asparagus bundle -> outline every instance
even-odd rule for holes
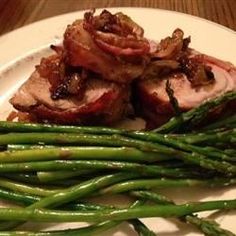
[[[22,207],[20,208],[0,208],[0,235],[91,235],[98,234],[126,220],[139,235],[156,235],[136,218],[149,217],[175,217],[198,228],[206,235],[222,235],[231,236],[235,234],[221,228],[215,222],[204,219],[192,214],[203,211],[226,209],[236,209],[236,200],[220,200],[204,202],[189,203],[178,205],[164,196],[153,192],[165,188],[191,187],[195,186],[211,188],[233,186],[236,182],[236,144],[235,115],[226,117],[200,129],[200,133],[195,131],[184,133],[179,132],[196,126],[203,120],[207,113],[224,103],[235,100],[236,92],[229,92],[223,96],[207,102],[199,107],[172,119],[167,124],[154,131],[129,131],[121,129],[98,127],[61,126],[45,124],[31,124],[0,121],[0,143],[1,147],[0,158],[0,197]],[[78,229],[45,232],[21,231],[14,228],[28,220],[53,222],[80,221],[88,221],[93,222],[90,226]],[[115,194],[122,194],[135,200],[143,199],[144,203],[137,202],[132,206],[104,206],[88,203],[89,199],[95,196],[103,196],[108,199]],[[178,134],[172,133],[178,130]],[[156,204],[151,205],[150,201]]]

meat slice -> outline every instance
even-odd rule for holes
[[[206,55],[200,55],[197,52],[195,56],[201,58],[206,66],[210,66],[214,75],[215,82],[204,86],[194,87],[188,79],[186,75],[182,73],[174,73],[164,77],[165,78],[159,78],[147,80],[142,80],[138,82],[137,87],[137,94],[140,104],[141,109],[144,116],[150,120],[156,127],[164,123],[173,116],[174,116],[174,112],[167,93],[166,90],[166,82],[168,78],[171,83],[171,86],[174,91],[174,95],[178,101],[179,107],[182,111],[187,111],[191,109],[200,105],[200,104],[208,99],[211,99],[221,95],[226,92],[236,90],[236,68],[231,64]]]
[[[120,119],[125,114],[129,98],[129,90],[124,86],[118,86],[117,84],[98,79],[89,78],[87,81],[86,88],[82,99],[78,99],[78,96],[71,96],[65,99],[54,100],[51,98],[50,87],[51,86],[47,78],[41,77],[36,70],[31,76],[20,88],[10,100],[10,103],[17,109],[24,112],[28,112],[36,116],[39,121],[47,121],[55,123],[64,124],[110,124]]]
[[[128,60],[124,60],[108,53],[103,50],[95,43],[91,34],[83,28],[83,21],[77,21],[68,26],[66,31],[64,35],[64,42],[63,42],[65,53],[66,61],[69,65],[74,66],[80,66],[84,68],[88,69],[101,75],[104,79],[121,83],[130,83],[134,79],[138,77],[142,74],[145,67],[145,60],[147,59],[142,56],[129,57]]]

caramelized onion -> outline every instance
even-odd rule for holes
[[[143,29],[135,23],[127,16],[120,13],[113,15],[109,12],[105,10],[98,16],[93,16],[94,11],[85,13],[84,17],[83,28],[91,34],[94,41],[98,46],[100,48],[104,51],[114,55],[119,56],[123,55],[128,56],[144,55],[150,52],[150,48],[149,43],[147,39],[143,38]]]
[[[153,57],[155,57],[163,59],[168,59],[173,58],[182,50],[183,46],[183,38],[184,34],[182,30],[181,29],[177,29],[172,33],[172,37],[167,37],[161,41],[157,48],[157,50],[153,55]]]

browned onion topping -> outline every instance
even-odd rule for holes
[[[215,81],[214,76],[210,67],[205,65],[203,60],[199,57],[193,58],[190,57],[191,53],[190,54],[191,49],[189,49],[189,45],[191,41],[191,37],[184,38],[184,34],[181,29],[177,29],[173,32],[171,37],[167,37],[161,41],[158,46],[157,51],[153,53],[152,57],[161,61],[166,61],[170,60],[178,62],[180,65],[179,69],[184,73],[185,73],[192,86],[202,86],[210,84]],[[172,70],[170,73],[174,71]]]
[[[118,56],[143,56],[149,53],[150,49],[150,45],[147,39],[143,38],[143,29],[129,18],[129,17],[121,13],[113,15],[105,9],[99,16],[94,16],[94,11],[87,12],[84,14],[83,27],[87,32],[89,32],[93,39],[99,48],[108,53]]]
[[[143,37],[143,29],[133,21],[132,20],[131,18],[127,16],[122,13],[112,14],[108,11],[107,10],[103,10],[101,14],[97,16],[94,16],[95,10],[87,12],[84,15],[84,28],[90,32],[93,31],[99,31],[107,33],[111,33],[124,37],[133,35],[132,36],[136,38],[139,37]]]
[[[67,97],[71,95],[74,96],[76,95],[76,98],[79,99],[83,97],[85,89],[86,84],[87,72],[84,70],[83,70],[79,73],[80,72],[71,71],[67,72],[66,76],[65,76],[63,81],[51,92],[51,97],[53,100],[62,99]]]
[[[210,66],[207,66],[203,64],[204,63],[195,58],[188,58],[187,56],[183,56],[178,59],[181,65],[181,67],[182,71],[186,74],[188,79],[191,83],[193,87],[202,86],[204,86],[215,82],[215,80],[214,75]]]

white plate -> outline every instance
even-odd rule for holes
[[[83,12],[75,12],[40,21],[14,31],[1,37],[0,40],[0,50],[1,54],[0,63],[0,119],[4,119],[11,109],[12,109],[8,102],[9,98],[18,87],[27,79],[42,56],[45,56],[51,53],[48,46],[59,42],[67,25],[75,20],[83,16]],[[153,39],[160,39],[171,34],[174,29],[178,27],[183,29],[186,36],[191,35],[192,42],[191,46],[199,51],[230,61],[236,65],[236,34],[235,32],[217,24],[199,18],[184,14],[175,12],[160,10],[140,8],[112,8],[112,12],[122,11],[131,17],[144,28],[146,37]],[[199,189],[193,188],[180,189],[164,191],[179,203],[186,201],[198,201],[218,199],[233,199],[236,195],[236,188],[222,188],[211,190],[204,188]],[[155,218],[143,220],[160,236],[181,236],[185,235],[192,236],[202,235],[195,231],[193,227],[179,223],[175,220],[164,220]],[[236,225],[235,223],[236,215],[233,211],[224,215],[218,214],[211,215],[212,218],[216,218],[221,225],[235,233],[236,231]],[[123,224],[122,226],[113,231],[109,231],[106,235],[112,235],[121,236],[128,235],[130,236],[135,235],[127,225]],[[55,228],[54,226],[48,227],[46,228]]]

